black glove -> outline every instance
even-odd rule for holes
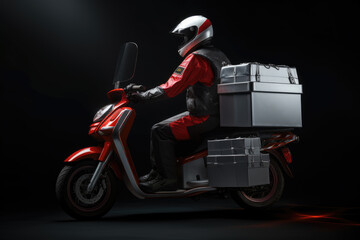
[[[156,87],[144,92],[135,92],[129,93],[127,98],[131,101],[135,103],[144,102],[152,102],[163,99],[167,97],[163,89],[159,87]]]
[[[129,84],[125,87],[122,89],[126,92],[128,92],[132,90],[132,87],[136,85],[137,84],[132,83],[130,84]]]

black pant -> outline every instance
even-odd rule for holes
[[[192,123],[191,120],[193,117],[189,115],[189,112],[184,112],[155,124],[151,129],[150,156],[153,168],[159,172],[164,177],[170,179],[176,179],[177,175],[176,150],[176,146],[185,141],[191,141],[195,143],[200,142],[203,138],[203,134],[215,129],[219,126],[219,116],[212,116],[204,117],[204,119]],[[187,135],[188,139],[177,139],[177,135],[175,131],[179,131],[179,127],[182,128],[183,134]],[[188,120],[185,124],[183,120]]]

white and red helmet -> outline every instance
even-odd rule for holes
[[[197,16],[192,16],[185,19],[179,23],[172,32],[170,33],[174,35],[183,37],[183,41],[179,47],[178,53],[183,57],[192,49],[201,43],[212,38],[213,36],[213,28],[210,20],[200,15],[195,15]]]

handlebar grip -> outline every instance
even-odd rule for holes
[[[145,91],[146,89],[146,87],[142,85],[133,85],[132,88],[133,91]]]

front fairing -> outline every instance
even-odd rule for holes
[[[123,110],[128,109],[134,110],[132,109],[127,107],[129,101],[126,96],[126,94],[123,89],[115,89],[108,92],[107,96],[109,99],[114,105],[113,109],[102,121],[93,123],[90,126],[89,135],[90,135],[96,139],[100,140],[104,140],[109,136],[116,124]]]
[[[129,102],[128,100],[125,92],[124,89],[120,88],[116,89],[114,89],[108,92],[107,94],[107,98],[113,103],[118,103],[114,105],[127,103]]]

